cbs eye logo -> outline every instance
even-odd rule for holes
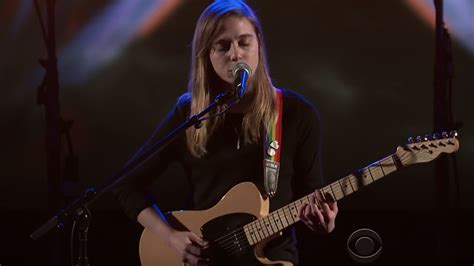
[[[374,231],[370,229],[366,228],[362,228],[353,232],[349,237],[346,244],[346,248],[349,255],[353,261],[360,263],[369,263],[377,260],[381,253],[382,249],[382,240],[380,236]]]

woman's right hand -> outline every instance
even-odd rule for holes
[[[174,250],[181,260],[185,265],[210,265],[210,260],[205,254],[205,250],[209,247],[209,243],[198,236],[192,232],[186,231],[181,231],[173,230],[168,237],[168,245]]]

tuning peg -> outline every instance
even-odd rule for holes
[[[428,141],[432,139],[432,135],[430,134],[426,134],[423,140],[426,141]]]
[[[440,134],[438,133],[434,133],[432,136],[433,139],[439,139],[440,138]]]
[[[456,138],[458,136],[458,132],[456,131],[451,131],[449,135],[454,138]]]
[[[415,142],[413,138],[414,137],[409,137],[407,140],[409,144],[411,144]]]
[[[421,136],[417,136],[416,138],[416,142],[422,142],[422,137]]]
[[[448,138],[449,136],[447,132],[442,132],[442,137],[444,138]]]

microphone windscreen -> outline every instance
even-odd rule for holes
[[[234,78],[237,78],[237,75],[241,70],[245,70],[250,77],[252,72],[251,67],[246,64],[247,63],[242,63],[242,62],[235,65],[232,71],[232,74]]]

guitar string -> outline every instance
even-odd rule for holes
[[[226,249],[232,244],[232,235],[236,238],[238,237],[237,241],[244,241],[243,246],[246,248],[250,246],[250,244],[245,234],[243,227],[242,227],[227,234],[215,240],[215,242],[219,242],[224,245]],[[380,160],[375,163],[361,169],[367,169],[370,171],[372,182],[364,185],[364,186],[372,183],[378,180],[373,179],[373,174],[382,174],[382,177],[386,176],[385,172],[381,168],[385,165],[381,165],[377,168],[373,169],[373,173],[370,169],[371,166],[377,163],[380,163],[393,157],[392,156],[388,156]],[[344,198],[346,195],[342,189],[342,187],[340,184],[334,188],[330,185],[334,183],[334,182],[328,185],[332,190],[333,194],[336,194],[336,190],[339,194],[340,192]],[[271,213],[283,212],[284,216],[286,220],[287,214],[294,214],[288,209],[288,205],[277,210]],[[249,223],[253,225],[250,229],[259,229],[255,224],[258,220],[262,228],[266,228],[260,223],[266,218],[271,221],[268,217],[270,216],[266,216]],[[408,162],[409,157],[411,157],[410,154],[406,154],[398,157],[401,162]],[[232,246],[230,247],[231,254],[240,251],[240,248],[234,246],[235,249],[232,252]],[[310,194],[294,202],[295,204],[299,201],[304,202],[304,198],[307,198]],[[296,219],[292,218],[295,222],[287,224],[290,225],[299,221],[300,218]],[[416,155],[424,151],[423,150],[412,152]],[[355,176],[349,175],[345,177],[350,179]],[[358,186],[355,191],[353,187],[353,192],[349,193],[350,194],[357,191],[359,188]],[[270,230],[270,229],[274,231],[273,227],[269,228],[267,224],[267,229]],[[277,229],[279,224],[275,223]],[[328,186],[325,186],[319,190],[321,190]],[[240,230],[237,234],[235,233]],[[261,236],[259,237],[263,240]],[[256,237],[257,241],[259,239]]]
[[[235,230],[230,233],[223,236],[216,240],[214,241],[216,242],[220,242],[223,246],[225,250],[228,251],[229,244],[231,246],[231,250],[235,243],[234,238],[237,236],[235,232],[238,230]],[[270,216],[266,216],[261,219],[259,219],[250,223],[253,226],[250,226],[259,236],[261,239],[265,238],[265,232],[263,232],[264,237],[263,238],[261,236],[259,232],[261,232],[263,227],[264,228],[265,228],[264,224],[265,224],[269,224],[267,223],[262,224],[263,219],[267,218]],[[271,213],[274,213],[283,212],[284,217],[286,218],[288,214],[294,215],[293,214],[292,212],[287,210],[289,206],[285,206],[285,207],[279,209],[274,212]],[[344,193],[342,190],[340,185],[332,189],[333,194],[340,193],[340,192]],[[240,240],[237,241],[243,240],[246,240],[243,235],[245,232],[241,229],[243,228],[239,228],[240,232],[239,231],[240,237],[239,235]],[[384,174],[383,170],[376,168],[378,169],[374,169],[373,174],[380,174],[380,173]],[[307,196],[302,198],[302,201],[309,201],[308,194]],[[387,160],[390,156],[376,162],[377,163],[383,162],[383,160]],[[300,219],[296,219],[296,220],[292,217],[294,221],[287,224],[289,224],[289,225],[298,221]],[[257,226],[256,224],[258,220],[261,228],[258,228],[258,224]],[[269,232],[270,228],[267,226],[267,231]],[[405,161],[405,158],[401,158],[401,160]],[[278,225],[276,222],[275,224],[278,229]],[[239,251],[238,250],[237,246],[235,251]],[[365,169],[370,167],[370,165],[367,167],[363,169]],[[350,178],[353,176],[347,176]],[[271,230],[275,230],[272,227]],[[258,240],[258,237],[255,238]],[[270,220],[271,223],[271,219],[267,219]],[[286,219],[287,221],[288,223],[288,219]],[[306,198],[306,200],[303,199]],[[223,239],[223,241],[220,240]],[[375,181],[377,180],[372,180]]]
[[[225,249],[227,252],[231,252],[228,254],[231,255],[241,251],[241,247],[236,247],[235,245],[231,245],[229,250],[229,245],[226,245]],[[378,174],[382,173],[385,176],[384,170],[380,169],[374,169],[374,174]],[[284,207],[284,208],[276,210],[276,212],[281,211],[279,212],[283,211],[284,215],[288,214],[289,213],[285,210],[288,209]],[[343,189],[337,188],[341,186],[336,186],[336,191],[338,192],[342,192],[342,190]],[[379,163],[384,161],[382,160],[386,160],[392,157],[387,157],[377,162]],[[249,245],[248,241],[243,245],[246,249]],[[240,240],[246,240],[242,238],[245,236],[240,236]],[[336,193],[333,187],[333,191],[334,195]],[[405,158],[401,158],[401,160],[405,161]],[[307,195],[306,197],[308,201],[309,200]],[[241,229],[241,235],[243,232]],[[303,202],[304,200],[305,196],[304,198],[303,196]],[[266,217],[262,217],[264,218],[268,217],[267,215]],[[229,244],[233,244],[231,243],[226,243]],[[253,226],[254,228],[257,226]],[[297,222],[297,219],[296,221],[293,222]],[[371,166],[366,167],[367,168]],[[253,223],[257,221],[252,222]],[[351,177],[350,175],[349,178]],[[377,180],[372,180],[375,181]]]
[[[287,216],[288,212],[285,213],[284,209],[279,209],[274,212],[270,215],[263,217],[248,224],[250,225],[251,229],[255,230],[259,237],[263,239],[264,238],[279,232],[281,229],[279,229],[278,224],[279,220],[272,222],[273,214],[279,212],[283,212],[283,216]],[[236,235],[236,231],[240,230],[239,234],[245,234],[244,230],[243,228],[239,228],[213,241],[216,242],[224,243],[228,240],[233,241],[232,237]],[[289,221],[288,225],[297,221]],[[282,226],[282,229],[285,228],[284,224],[280,222]],[[258,221],[260,228],[255,223]],[[263,233],[263,237],[261,236],[259,232]],[[276,233],[274,227],[278,229]],[[269,221],[265,221],[266,218]],[[223,241],[220,240],[223,239]]]
[[[241,235],[232,239],[232,242],[226,243],[226,245],[222,246],[218,246],[228,253],[232,253],[236,250],[240,250],[243,248],[247,248],[250,246],[248,242],[244,241],[246,240],[244,236],[245,235]]]
[[[299,219],[294,219],[292,216],[292,221],[286,218],[290,212],[293,217],[293,213],[282,208],[276,210],[270,215],[263,217],[250,223],[249,224],[251,230],[257,231],[258,237],[256,235],[257,242],[261,241],[267,237],[279,232],[288,226],[299,221]],[[246,248],[250,246],[250,244],[245,234],[244,228],[239,228],[213,241],[220,243],[221,247],[225,249],[234,247],[235,243],[235,238],[238,237],[237,241],[241,244]],[[280,218],[272,223],[272,219],[275,213],[282,213],[287,221],[287,226],[285,226],[283,222],[282,224],[280,215],[278,215]],[[279,221],[281,225],[282,229],[279,228],[277,221]],[[273,225],[277,228],[276,232],[272,225]],[[255,224],[258,220],[259,226]],[[259,232],[263,233],[263,237],[261,236]],[[263,220],[268,219],[268,223]],[[241,231],[237,233],[236,231]],[[243,241],[244,243],[240,242]]]
[[[272,223],[269,215],[257,220],[249,224],[250,230],[255,230],[261,239],[269,236],[275,234],[274,226],[273,228]],[[225,248],[230,245],[235,244],[235,238],[238,237],[245,242],[245,244],[250,245],[250,244],[245,234],[245,229],[242,227],[231,232],[213,241],[220,244]],[[259,221],[260,229],[254,222]],[[275,221],[275,227],[278,228],[278,226]],[[263,238],[260,234],[260,231],[263,235]],[[283,223],[282,225],[283,229],[284,227]],[[236,231],[240,231],[237,234]],[[267,218],[268,222],[265,221]]]
[[[270,215],[261,218],[248,224],[251,230],[257,231],[258,236],[259,237],[255,236],[256,242],[259,242],[267,237],[277,233],[281,231],[288,226],[295,223],[299,221],[299,218],[293,218],[293,214],[291,210],[287,210],[283,208],[279,208],[281,209],[276,210]],[[235,244],[234,238],[230,238],[229,235],[237,236],[236,231],[241,230],[238,234],[239,240],[239,244],[241,240],[245,242],[242,246],[246,248],[250,246],[250,244],[243,229],[239,228],[225,235],[214,241],[215,242],[219,242],[228,252],[227,248],[231,247],[231,252]],[[273,223],[277,229],[276,232],[272,226],[272,219],[269,218],[270,216],[274,219],[274,213],[282,213],[287,221],[286,227],[281,221],[280,223],[282,228],[280,229],[276,220],[275,219]],[[260,219],[260,231],[257,225],[254,224]],[[262,224],[262,221],[267,218],[270,222]],[[300,200],[294,202],[297,208],[303,204],[299,203],[299,206],[296,205]],[[286,218],[290,213],[293,221]],[[258,233],[262,231],[263,237]],[[271,233],[265,233],[264,227],[266,231]],[[240,249],[236,247],[237,251]],[[225,238],[222,240],[220,239]]]
[[[235,244],[234,237],[233,238],[229,238],[229,236],[236,236],[235,230],[228,234],[227,234],[220,238],[215,241],[220,243],[225,246],[224,247],[227,251],[228,246],[231,245],[231,251],[233,246],[230,244]],[[273,228],[268,227],[268,223],[264,222],[263,226],[262,223],[263,219],[267,218],[270,216],[266,216],[261,219],[259,219],[251,223],[251,229],[256,230],[259,235],[260,238],[262,238],[258,232],[262,232],[262,228],[265,228],[264,224],[267,224],[267,229],[270,233],[269,229],[274,230]],[[284,217],[286,218],[288,214],[294,215],[291,211],[288,211],[288,206],[279,209],[274,212],[271,213],[274,213],[283,212]],[[340,185],[332,189],[333,194],[336,194],[341,192],[344,193],[342,190]],[[373,169],[373,174],[379,174],[381,173],[385,175],[382,169]],[[240,240],[246,240],[243,237],[244,231],[240,228],[239,227]],[[302,202],[309,201],[308,194],[307,196],[302,198]],[[377,163],[383,162],[385,160],[392,157],[389,156],[381,160],[376,162]],[[293,223],[298,221],[300,219],[296,219],[296,221],[292,216],[293,222],[290,221],[289,225]],[[258,220],[261,228],[258,228],[258,225],[255,224]],[[405,161],[406,158],[401,157],[400,160]],[[370,165],[367,167],[363,169],[367,169],[371,166]],[[275,224],[278,229],[278,225],[276,222]],[[348,176],[349,179],[353,176]],[[235,250],[233,251],[238,251],[238,248]],[[271,223],[271,219],[268,219],[270,222]],[[220,240],[224,237],[223,241]],[[263,232],[263,233],[265,237],[265,232]],[[258,237],[255,238],[258,240]],[[377,180],[372,180],[375,181]],[[287,221],[288,223],[288,218]]]

